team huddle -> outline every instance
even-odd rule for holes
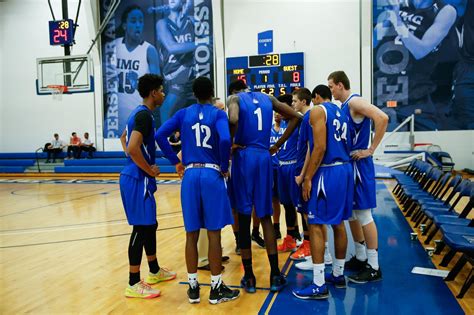
[[[328,284],[342,289],[346,287],[345,269],[353,271],[347,280],[357,283],[382,280],[382,274],[378,262],[377,230],[372,217],[372,209],[376,208],[374,166],[371,156],[381,141],[389,119],[382,111],[359,96],[351,93],[349,80],[343,71],[335,71],[328,76],[328,85],[319,85],[311,92],[305,88],[296,89],[291,96],[283,95],[278,98],[258,92],[250,92],[243,80],[230,83],[227,104],[227,114],[213,105],[214,93],[213,83],[205,77],[199,77],[193,81],[193,92],[198,102],[178,111],[155,132],[152,111],[163,103],[163,78],[148,73],[139,79],[138,90],[144,101],[131,114],[121,140],[130,160],[120,176],[120,187],[125,210],[129,224],[133,226],[129,247],[130,277],[125,293],[127,297],[153,298],[160,295],[160,291],[148,285],[176,278],[176,273],[159,266],[156,257],[156,205],[153,194],[156,190],[155,176],[160,172],[155,164],[156,141],[166,158],[173,164],[182,179],[181,202],[186,235],[185,253],[189,287],[187,292],[190,303],[200,303],[200,289],[197,272],[198,256],[197,246],[200,229],[206,229],[209,242],[209,260],[211,279],[210,304],[216,304],[238,298],[241,291],[228,288],[222,280],[222,262],[221,229],[238,221],[237,246],[241,255],[244,271],[240,286],[248,293],[255,293],[257,280],[253,272],[250,229],[252,216],[260,221],[271,271],[269,277],[270,291],[278,293],[287,283],[287,279],[279,270],[278,251],[294,251],[290,258],[300,261],[295,267],[305,270],[313,270],[313,281],[307,287],[293,289],[293,296],[302,299],[325,299],[329,297]],[[277,246],[279,225],[271,220],[279,221],[280,203],[284,206],[287,230],[283,243]],[[345,261],[348,242],[344,220],[349,220],[356,251],[349,261]],[[175,130],[181,133],[182,151],[176,155],[167,139]],[[140,281],[140,263],[144,247],[151,272],[144,281]],[[327,225],[331,226],[334,233],[335,258],[331,257],[327,250]],[[297,212],[302,216],[304,240],[296,246],[299,238]],[[370,142],[371,120],[374,124],[375,138]],[[332,272],[324,274],[325,264],[332,264]],[[341,102],[340,106],[332,103],[332,98]]]

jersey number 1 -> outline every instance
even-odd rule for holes
[[[258,115],[257,116],[258,122],[258,131],[261,131],[263,129],[262,124],[262,113],[261,108],[257,108],[254,112],[254,114]]]
[[[196,144],[198,147],[202,147],[212,149],[212,146],[207,143],[209,140],[211,136],[211,129],[206,125],[202,125],[199,123],[197,123],[192,126],[192,128],[195,132],[196,140]],[[205,134],[202,143],[201,142],[201,132]]]

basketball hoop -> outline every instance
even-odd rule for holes
[[[67,93],[68,91],[68,87],[64,85],[47,85],[47,87],[53,97],[53,100],[57,100],[58,101],[62,100],[62,97],[63,93]]]

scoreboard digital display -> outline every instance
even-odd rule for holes
[[[277,96],[284,94],[290,94],[296,89],[304,86],[304,53],[300,52],[294,53],[270,54],[226,58],[227,80],[227,88],[231,82],[241,79],[244,80],[251,90]]]
[[[74,39],[73,37],[74,31],[74,27],[73,20],[69,19],[65,20],[49,21],[50,45],[68,45],[72,44]]]

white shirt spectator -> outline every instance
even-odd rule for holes
[[[53,139],[51,142],[51,149],[61,149],[67,145],[62,141],[63,140],[57,139],[59,140]]]

